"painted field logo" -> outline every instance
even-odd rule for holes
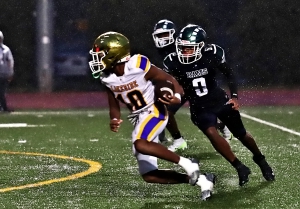
[[[4,151],[0,151],[0,154],[17,155],[23,155],[38,156],[63,159],[75,161],[83,163],[87,163],[90,166],[89,169],[81,172],[77,173],[64,177],[47,180],[35,183],[18,186],[13,187],[9,187],[0,189],[0,192],[6,192],[15,190],[19,190],[29,188],[42,186],[64,181],[72,180],[86,176],[93,173],[97,172],[101,169],[102,165],[98,162],[85,159],[76,158],[67,156],[50,154],[35,153],[25,152],[20,152]]]

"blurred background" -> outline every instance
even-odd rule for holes
[[[172,20],[179,29],[189,23],[201,25],[206,31],[209,37],[208,42],[217,44],[224,48],[227,60],[236,71],[241,89],[280,88],[299,88],[300,66],[300,1],[276,0],[254,0],[250,1],[242,0],[216,0],[212,1],[202,0],[133,0],[129,1],[121,0],[20,0],[1,0],[0,5],[0,29],[4,35],[4,43],[10,47],[15,59],[15,74],[14,79],[10,85],[9,92],[28,92],[91,91],[101,91],[102,87],[99,81],[92,78],[88,67],[89,51],[95,38],[103,32],[114,30],[124,34],[130,39],[133,51],[146,55],[155,65],[160,65],[161,61],[157,53],[151,36],[155,23],[159,20],[165,18]],[[47,31],[50,41],[50,50],[48,47],[50,65],[46,66],[48,74],[40,75],[42,63],[40,39],[43,35],[45,26],[51,26],[53,30]],[[43,16],[43,5],[47,7],[48,17]]]

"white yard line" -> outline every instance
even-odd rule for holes
[[[0,128],[4,128],[17,127],[26,127],[27,125],[27,123],[8,123],[4,124],[0,124]]]
[[[42,127],[51,126],[55,126],[55,124],[48,124],[42,125],[38,125],[23,123],[9,123],[1,124],[0,122],[0,128],[14,128],[29,127]]]
[[[9,113],[12,115],[79,115],[86,114],[84,115],[95,114],[97,115],[102,114],[108,114],[108,110],[98,110],[86,111],[82,110],[74,111],[75,110],[71,111],[66,110],[64,111],[22,111]]]
[[[242,117],[255,121],[259,123],[267,125],[281,130],[295,135],[300,136],[300,133],[290,129],[286,128],[282,126],[277,125],[273,123],[268,122],[252,116],[248,115],[244,113],[240,113]]]

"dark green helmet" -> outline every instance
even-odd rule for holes
[[[174,38],[176,30],[175,28],[175,24],[171,21],[166,19],[162,19],[155,24],[153,33],[152,34],[153,39],[156,47],[158,48],[162,48],[169,45],[174,43],[175,42],[175,38]]]
[[[186,26],[180,31],[178,38],[176,40],[176,49],[179,60],[182,64],[189,64],[201,59],[202,55],[201,50],[204,47],[207,36],[206,33],[200,26],[192,24],[190,24]],[[185,49],[189,48],[187,49],[192,49],[194,50],[189,50],[189,52],[185,52],[188,51]]]
[[[94,42],[92,50],[89,51],[92,56],[93,60],[88,63],[92,72],[94,78],[99,78],[101,75],[103,70],[108,70],[113,68],[116,64],[128,61],[130,57],[130,47],[129,40],[123,35],[119,33],[115,32],[107,32],[100,35]]]

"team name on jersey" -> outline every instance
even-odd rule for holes
[[[207,68],[203,68],[205,69],[201,69],[189,72],[186,72],[188,78],[192,78],[199,77],[205,75],[209,74],[208,73],[208,72]]]
[[[122,92],[130,90],[135,88],[139,86],[136,80],[134,81],[133,81],[129,83],[123,85],[117,86],[111,86],[111,90],[114,92]]]

